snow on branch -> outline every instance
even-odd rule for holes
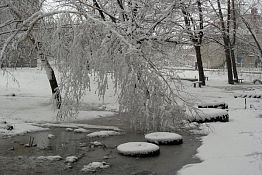
[[[39,20],[44,18],[47,17],[52,16],[63,13],[69,13],[82,15],[94,21],[95,22],[103,24],[105,26],[121,40],[126,44],[128,45],[131,50],[135,50],[136,48],[118,32],[117,31],[113,29],[112,25],[111,25],[107,22],[97,19],[86,13],[81,12],[77,11],[65,10],[57,10],[59,11],[55,11],[44,13],[40,11],[37,12],[32,15],[22,23],[22,25],[11,35],[6,39],[0,53],[0,63],[2,63],[4,54],[7,47],[11,42],[18,34],[18,33],[24,29],[24,27],[28,27],[28,29],[25,35],[21,36],[25,38],[30,33],[34,26]]]

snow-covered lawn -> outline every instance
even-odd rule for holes
[[[58,123],[56,116],[57,111],[54,110],[51,100],[51,92],[50,85],[44,70],[33,68],[32,69],[26,68],[16,70],[10,70],[10,71],[14,77],[13,77],[6,73],[0,72],[0,99],[1,103],[0,108],[0,134],[14,135],[34,131],[45,129],[40,126],[36,126],[35,124],[44,123]],[[106,94],[105,100],[100,99],[95,93],[96,87],[94,82],[92,82],[92,90],[85,95],[78,117],[63,121],[68,123],[83,120],[87,120],[102,117],[114,115],[111,111],[117,108],[116,104],[116,99],[112,91]],[[13,126],[14,130],[6,130],[7,125]],[[15,76],[16,81],[13,80]]]
[[[244,175],[248,174],[257,175],[261,175],[262,173],[262,118],[258,118],[259,114],[261,114],[261,110],[254,110],[250,109],[246,110],[242,109],[234,110],[229,112],[230,122],[226,123],[215,123],[209,124],[212,130],[208,136],[203,137],[203,144],[198,150],[197,157],[204,161],[198,164],[188,165],[183,168],[180,172],[181,175],[189,175],[193,174],[206,175]]]
[[[207,81],[207,87],[199,88],[193,88],[189,87],[191,92],[203,102],[212,102],[225,101],[229,106],[229,122],[225,123],[215,122],[217,123],[210,123],[208,127],[203,126],[204,133],[209,132],[207,136],[202,137],[202,146],[196,151],[198,152],[196,156],[204,162],[184,166],[179,172],[180,175],[248,175],[246,174],[258,175],[262,175],[262,99],[250,98],[247,99],[246,110],[245,105],[244,98],[234,98],[234,95],[245,94],[262,94],[262,86],[260,85],[255,86],[251,84],[227,85],[226,78],[226,74],[221,73],[205,72],[209,77],[209,81]],[[251,82],[257,78],[261,79],[261,75],[257,75],[243,74],[244,82]],[[183,74],[192,75],[197,72],[188,71]]]

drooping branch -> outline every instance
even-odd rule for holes
[[[128,45],[130,49],[136,49],[133,45],[120,34],[115,30],[114,30],[112,26],[111,26],[107,23],[98,19],[97,19],[86,13],[76,11],[64,10],[58,10],[60,11],[55,11],[47,13],[43,13],[39,11],[33,14],[33,15],[23,22],[21,26],[11,35],[6,39],[0,53],[0,65],[3,61],[3,59],[4,53],[7,47],[11,42],[18,34],[20,32],[26,27],[28,27],[28,30],[26,31],[26,35],[23,36],[26,37],[31,31],[36,23],[41,19],[58,14],[65,13],[69,13],[82,15],[94,21],[102,24],[106,26],[112,32],[121,39],[124,43]]]

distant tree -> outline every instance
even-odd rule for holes
[[[231,0],[231,9],[230,13],[231,13],[230,17],[229,21],[230,20],[232,28],[232,33],[233,33],[230,41],[231,43],[230,42],[231,50],[231,58],[232,62],[233,74],[235,82],[238,82],[238,75],[236,63],[236,57],[235,55],[237,35],[237,10],[235,1],[237,0]]]
[[[192,41],[195,51],[197,60],[197,64],[199,75],[199,79],[202,83],[202,85],[205,85],[205,78],[202,60],[201,53],[201,48],[203,37],[204,22],[203,15],[202,4],[201,0],[197,0],[195,5],[197,10],[198,19],[195,19],[195,15],[189,14],[191,13],[189,7],[192,8],[193,8],[194,5],[190,4],[189,5],[185,5],[182,7],[182,11],[186,28],[187,32],[189,35],[191,41]],[[192,11],[191,9],[192,13],[195,13]]]
[[[209,0],[212,11],[213,9],[213,14],[215,14],[215,17],[210,21],[211,25],[215,28],[216,33],[215,35],[217,35],[217,33],[220,33],[223,43],[222,43],[218,40],[213,38],[213,42],[214,41],[218,43],[223,47],[225,52],[226,62],[228,74],[228,83],[230,84],[234,84],[234,81],[238,82],[238,76],[236,64],[235,54],[236,38],[237,40],[236,34],[237,36],[237,21],[236,12],[237,10],[235,6],[235,0],[228,0],[224,1],[218,0],[215,3],[213,0]]]
[[[259,27],[260,24],[256,24],[254,20],[253,23],[255,24],[251,25],[252,21],[250,21],[247,19],[246,19],[244,14],[241,14],[241,19],[244,24],[246,28],[250,34],[255,43],[256,48],[258,49],[260,57],[261,60],[262,58],[262,49],[261,42],[259,42],[260,39],[259,38],[256,31],[260,32],[261,33],[262,33],[262,29],[257,29],[257,27]],[[262,16],[260,14],[259,16],[260,17],[260,21],[262,20]],[[251,6],[251,9],[256,9],[255,7]],[[257,14],[250,14],[253,15],[259,15]],[[254,25],[258,25],[258,26],[254,26]]]

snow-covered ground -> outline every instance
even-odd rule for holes
[[[211,72],[207,71],[206,74],[209,78],[207,82],[207,86],[202,88],[190,88],[190,91],[203,102],[226,102],[229,106],[229,122],[225,123],[215,122],[217,123],[210,123],[208,128],[204,124],[202,128],[209,133],[207,136],[202,137],[202,145],[198,150],[196,156],[204,162],[184,166],[179,172],[180,175],[244,175],[248,174],[257,175],[262,175],[262,99],[252,98],[247,98],[247,104],[245,110],[245,102],[244,98],[234,98],[234,95],[245,94],[262,94],[262,85],[244,84],[250,82],[257,78],[261,80],[261,75],[242,74],[241,77],[244,78],[244,83],[237,85],[227,85],[226,74],[223,72]],[[185,77],[189,76],[193,77],[197,75],[197,72],[186,71],[182,73]]]
[[[222,71],[206,71],[205,73],[208,77],[207,86],[200,88],[194,88],[191,82],[185,82],[185,89],[194,95],[197,103],[224,102],[228,104],[229,108],[229,122],[225,123],[218,122],[209,124],[209,128],[204,125],[201,128],[210,134],[202,137],[202,145],[198,150],[197,156],[204,161],[200,163],[184,166],[178,173],[182,175],[244,175],[248,174],[257,175],[262,175],[262,98],[248,98],[246,108],[244,98],[234,98],[234,96],[244,94],[262,94],[262,85],[253,85],[251,82],[255,79],[262,79],[261,74],[240,74],[240,77],[244,79],[243,84],[232,85],[228,85],[226,72]],[[85,120],[112,115],[111,109],[116,109],[116,98],[112,90],[108,92],[104,101],[99,99],[95,93],[95,85],[92,89],[86,96],[78,118],[67,121],[61,125],[57,123],[56,116],[56,112],[52,107],[50,100],[51,92],[45,71],[37,69],[18,69],[12,73],[18,81],[20,86],[13,82],[11,77],[4,76],[0,75],[0,134],[8,134],[12,135],[32,131],[40,130],[50,126],[57,126],[73,128],[103,128],[103,126],[86,125],[69,123],[79,120]],[[182,77],[187,78],[192,78],[197,77],[197,71],[184,70],[177,73]],[[7,130],[8,125],[14,126],[13,130]],[[110,128],[116,130],[118,129]]]
[[[51,100],[51,92],[50,85],[44,70],[33,68],[31,69],[27,68],[19,69],[9,71],[12,74],[0,72],[0,99],[1,103],[0,108],[0,134],[14,135],[34,131],[46,129],[34,124],[45,123],[56,123],[58,122],[56,117],[57,111],[54,110]],[[116,101],[113,91],[109,91],[106,95],[105,100],[100,99],[95,93],[96,87],[94,81],[93,83],[92,90],[85,95],[83,103],[79,112],[79,117],[64,121],[65,122],[75,122],[79,120],[85,120],[114,115],[114,112],[110,111],[117,108]],[[7,130],[8,125],[15,127],[11,130]]]

